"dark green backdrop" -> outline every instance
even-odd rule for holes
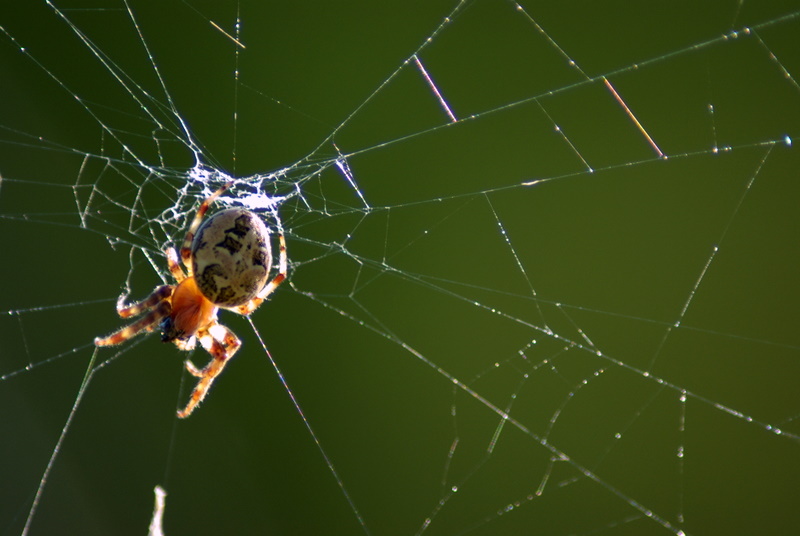
[[[583,2],[434,2],[95,2],[58,2],[59,12],[40,1],[0,8],[0,281],[0,534],[21,534],[34,500],[38,501],[29,534],[146,534],[156,483],[167,491],[166,534],[670,534],[787,534],[800,529],[795,496],[800,472],[798,378],[798,155],[788,139],[800,137],[800,7],[797,3]],[[115,300],[128,282],[132,300],[145,296],[160,280],[165,242],[180,241],[197,189],[181,200],[179,218],[163,224],[193,163],[172,106],[202,148],[204,161],[240,178],[294,166],[269,192],[297,195],[282,206],[292,280],[248,321],[227,312],[220,317],[245,343],[200,410],[185,422],[173,417],[191,387],[181,352],[152,336],[94,354],[93,338],[116,329]],[[417,55],[461,122],[452,126],[411,56],[429,38]],[[262,337],[316,435],[309,433],[257,338]],[[661,158],[613,96],[606,79],[624,101],[666,158]],[[347,155],[357,192],[332,164],[337,148]],[[232,32],[240,16],[242,49],[209,22]],[[77,396],[90,362],[95,365],[85,394]],[[58,454],[37,500],[42,476],[56,448]]]

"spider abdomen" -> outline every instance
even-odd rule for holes
[[[195,235],[191,248],[192,256],[192,269],[198,288],[206,298],[216,305],[224,308],[235,307],[246,303],[257,295],[267,282],[272,261],[269,233],[263,221],[255,214],[243,208],[231,208],[216,213],[204,222]]]

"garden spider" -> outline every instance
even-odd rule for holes
[[[188,358],[185,363],[188,372],[199,379],[185,408],[177,412],[178,417],[187,418],[206,395],[214,381],[242,344],[233,332],[216,320],[219,307],[243,315],[250,315],[287,277],[287,255],[284,235],[279,233],[279,272],[269,281],[272,259],[269,231],[263,221],[255,214],[243,208],[229,208],[216,213],[203,223],[203,218],[211,203],[231,186],[230,181],[202,202],[180,248],[180,259],[187,272],[181,269],[176,250],[171,246],[165,250],[168,266],[178,285],[160,285],[144,301],[126,306],[120,300],[116,311],[122,319],[148,312],[143,318],[105,337],[97,337],[94,342],[96,346],[117,345],[142,332],[150,332],[158,327],[162,332],[162,342],[172,342],[181,350],[193,350],[197,340],[213,359],[202,369],[198,369]]]

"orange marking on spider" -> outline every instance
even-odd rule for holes
[[[271,281],[272,257],[270,233],[263,221],[255,214],[243,208],[230,208],[217,212],[207,220],[203,218],[211,203],[231,186],[231,181],[203,201],[190,225],[180,250],[180,257],[172,246],[165,250],[169,270],[178,284],[158,286],[146,300],[127,306],[118,306],[117,311],[121,319],[147,313],[143,318],[107,336],[95,338],[95,346],[108,346],[120,344],[140,333],[161,329],[163,342],[173,342],[180,350],[189,351],[199,342],[213,359],[201,370],[188,360],[184,363],[188,372],[199,379],[185,408],[177,412],[178,417],[187,418],[206,396],[213,382],[242,344],[235,334],[216,320],[220,307],[242,315],[250,315],[286,279],[288,268],[285,239],[282,233],[278,233],[279,245],[278,272]]]

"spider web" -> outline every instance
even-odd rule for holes
[[[0,323],[1,533],[145,534],[157,484],[167,491],[163,533],[504,534],[743,534],[789,532],[800,524],[793,492],[800,476],[798,376],[798,156],[791,142],[800,135],[800,4],[708,1],[700,5],[598,2],[547,6],[525,1],[419,2],[263,6],[256,3],[43,2],[0,12],[0,224],[4,245]],[[185,422],[174,417],[194,385],[182,366],[187,354],[144,335],[118,347],[95,350],[92,341],[124,324],[113,312],[118,299],[138,300],[170,279],[162,249],[180,242],[200,200],[231,178],[236,184],[217,204],[245,205],[286,234],[291,277],[250,319],[223,312],[220,318],[244,343],[201,407]],[[209,356],[197,350],[187,356],[201,366]]]

